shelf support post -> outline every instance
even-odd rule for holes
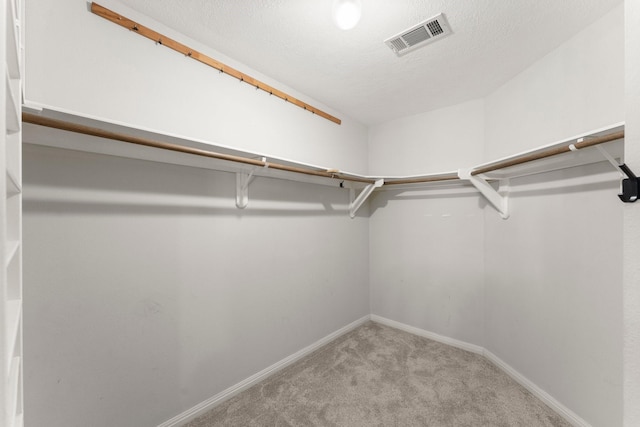
[[[380,188],[384,183],[384,179],[378,179],[373,183],[366,186],[360,193],[356,198],[355,196],[355,192],[353,188],[350,189],[350,197],[349,214],[350,218],[354,218],[357,212],[362,205],[376,188]]]

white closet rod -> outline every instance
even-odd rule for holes
[[[29,113],[22,113],[23,122],[52,128],[140,145],[189,154],[255,166],[269,168],[288,172],[361,183],[370,185],[375,184],[377,180],[384,179],[384,186],[462,180],[468,179],[460,176],[460,172],[454,172],[412,177],[367,177],[344,173],[334,169],[320,170],[268,162],[261,160],[200,149],[125,134],[51,118]],[[624,131],[619,131],[602,136],[582,138],[573,143],[549,148],[540,152],[526,154],[484,166],[479,166],[471,169],[470,175],[475,176],[502,169],[605,143],[624,138]]]
[[[49,118],[29,113],[22,113],[23,122],[87,135],[109,139],[139,145],[195,155],[244,164],[302,174],[337,179],[344,181],[359,182],[369,184],[374,184],[376,180],[341,174],[339,171],[326,170],[328,171],[317,170],[274,163],[238,156],[226,154],[169,143],[125,134]]]
[[[471,170],[471,175],[473,176],[513,166],[522,164],[573,151],[624,138],[624,131],[621,131],[598,137],[590,138],[585,138],[574,143],[563,146],[550,148],[540,152],[531,154],[527,154],[483,167]]]
[[[398,179],[382,178],[385,180],[384,185],[397,185],[410,184],[425,183],[446,181],[453,180],[461,180],[457,172],[451,172],[453,173],[438,175],[410,178]]]

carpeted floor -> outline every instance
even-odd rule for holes
[[[567,422],[501,371],[481,356],[375,323],[368,322],[275,375],[245,391],[189,423],[186,427],[225,426],[473,426],[556,426],[570,426]]]

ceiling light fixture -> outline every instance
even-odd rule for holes
[[[332,16],[335,23],[341,30],[348,30],[354,28],[360,20],[362,7],[361,0],[333,0]]]

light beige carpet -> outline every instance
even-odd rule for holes
[[[188,427],[223,426],[508,426],[570,426],[561,417],[481,356],[375,323],[369,322],[320,349],[284,370],[238,395],[187,424]]]

